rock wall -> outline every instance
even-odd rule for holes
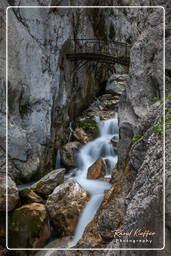
[[[33,9],[9,9],[8,12],[8,81],[9,127],[9,173],[16,182],[22,182],[31,180],[37,176],[41,176],[52,168],[53,158],[53,149],[60,146],[64,142],[68,141],[68,125],[70,121],[74,120],[77,116],[91,101],[92,97],[99,93],[108,75],[108,69],[98,69],[96,73],[91,71],[94,69],[94,65],[87,65],[85,69],[73,78],[73,73],[74,65],[67,60],[65,55],[69,50],[73,51],[73,45],[70,39],[75,37],[80,38],[84,38],[87,34],[91,38],[96,38],[95,33],[95,29],[91,23],[98,19],[98,15],[91,17],[94,21],[90,21],[89,12],[85,9],[41,9],[37,8]],[[2,126],[0,134],[1,142],[1,159],[4,164],[5,138],[5,105],[1,105],[1,120]],[[5,100],[4,68],[2,66],[2,88],[2,100]],[[4,54],[5,41],[1,41],[2,56],[3,64],[5,60]],[[46,5],[45,1],[41,3],[33,1],[35,5]],[[2,19],[2,32],[4,32],[4,16]],[[2,8],[7,6],[7,2],[3,0]],[[28,5],[31,3],[24,0],[23,5]],[[60,3],[52,2],[53,5]]]

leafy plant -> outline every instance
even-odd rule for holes
[[[153,126],[153,130],[152,128],[153,133],[162,135],[163,133],[163,126],[160,124]]]
[[[139,135],[134,135],[132,139],[133,144],[134,143],[140,140],[143,136],[143,134],[137,134]]]

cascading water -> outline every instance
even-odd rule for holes
[[[55,169],[59,169],[61,166],[61,159],[60,150],[57,150],[56,157]]]
[[[114,168],[117,162],[117,156],[114,150],[112,145],[111,140],[113,136],[118,137],[118,120],[117,116],[113,119],[105,120],[101,121],[97,119],[99,126],[100,136],[96,139],[83,146],[78,155],[78,164],[79,166],[77,174],[75,178],[80,185],[91,195],[91,199],[87,204],[80,217],[75,233],[73,240],[69,243],[69,247],[75,246],[82,236],[85,229],[88,224],[93,218],[100,205],[103,200],[104,195],[104,191],[110,189],[111,185],[106,181],[87,179],[87,173],[88,169],[99,157],[103,157],[106,161],[108,168],[108,172],[105,177],[110,177],[112,168]]]

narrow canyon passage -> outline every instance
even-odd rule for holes
[[[142,249],[158,248],[155,256],[169,255],[169,251],[160,255],[163,244],[163,170],[163,107],[166,106],[166,141],[170,146],[170,108],[171,104],[170,83],[170,55],[166,54],[169,60],[166,66],[166,105],[163,100],[163,33],[163,8],[155,5],[165,4],[151,0],[147,9],[141,1],[137,3],[137,7],[125,0],[114,3],[109,0],[109,9],[104,1],[92,0],[92,9],[88,0],[84,1],[85,8],[79,8],[80,1],[73,1],[73,7],[63,8],[63,1],[51,1],[35,0],[36,8],[24,8],[20,5],[30,5],[29,0],[21,1],[2,0],[0,5],[3,10],[0,39],[2,64],[0,68],[1,99],[0,114],[1,125],[0,130],[0,214],[0,239],[4,248],[6,239],[9,247],[15,256],[21,256],[19,250],[23,248],[23,256],[42,256],[81,255],[85,253],[73,250],[90,248],[105,249],[109,248],[118,249],[123,247],[123,251],[103,252],[88,252],[84,255],[116,255],[130,256],[131,252],[126,251],[129,247],[136,250],[135,256],[149,255],[148,250],[144,255]],[[155,233],[151,243],[139,241],[133,236],[124,235],[122,240],[115,239],[115,232],[119,229],[130,232],[139,229]],[[6,83],[5,56],[8,61],[7,93],[8,109],[8,138],[6,141],[6,120],[5,87]],[[170,239],[170,191],[168,188],[166,216],[167,234]],[[8,56],[5,55],[6,43],[5,37],[6,23],[5,9],[10,5],[16,6],[8,8]],[[166,149],[166,169],[170,170],[170,150]],[[170,30],[166,28],[166,45],[170,45]],[[7,209],[5,209],[6,182],[8,188]],[[57,250],[67,248],[74,252],[62,252]],[[5,228],[5,213],[8,217]],[[6,158],[6,144],[8,149]],[[142,254],[137,251],[139,247]],[[166,12],[166,17],[171,15]]]

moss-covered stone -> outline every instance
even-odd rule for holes
[[[49,231],[47,223],[47,214],[44,204],[33,203],[32,204],[28,204],[14,210],[9,219],[9,244],[11,248],[33,248],[37,247],[42,246],[45,241],[49,238]]]
[[[79,127],[83,129],[84,131],[85,129],[85,132],[91,135],[95,138],[99,135],[99,131],[98,126],[96,121],[92,119],[85,119],[87,120],[83,120],[79,121],[78,126],[79,124]]]
[[[30,188],[25,188],[21,190],[20,189],[19,193],[21,201],[23,204],[32,203],[43,203],[43,199],[38,195]]]

